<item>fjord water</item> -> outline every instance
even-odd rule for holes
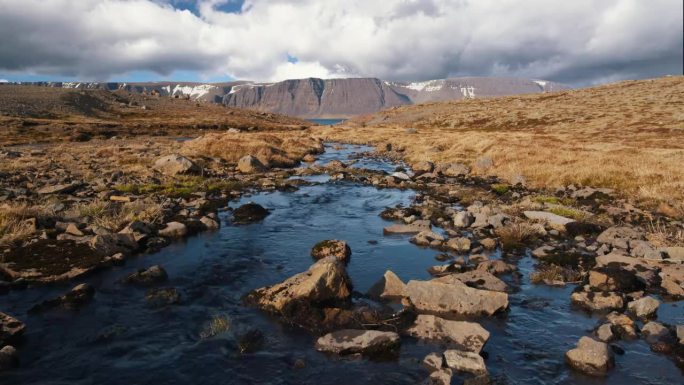
[[[377,216],[385,207],[410,203],[415,192],[376,188],[345,182],[330,182],[327,178],[310,177],[322,183],[294,191],[259,193],[231,203],[232,208],[252,200],[272,210],[265,221],[245,226],[230,226],[228,212],[221,213],[222,229],[176,243],[155,254],[132,258],[126,265],[86,278],[97,290],[94,300],[77,312],[62,310],[30,315],[26,311],[36,303],[61,294],[75,284],[30,288],[0,296],[0,309],[26,322],[27,332],[20,350],[21,367],[0,377],[1,384],[397,384],[417,384],[428,376],[419,363],[426,354],[444,348],[404,337],[399,360],[388,362],[337,359],[314,351],[315,337],[300,329],[286,326],[256,309],[245,307],[240,298],[252,289],[281,281],[311,266],[310,248],[319,240],[334,238],[349,241],[353,254],[348,269],[356,291],[363,294],[388,268],[404,280],[430,278],[425,268],[436,264],[437,251],[419,248],[409,243],[407,236],[383,236],[382,229],[390,223]],[[564,353],[593,328],[599,318],[571,308],[569,298],[572,287],[558,288],[531,285],[528,278],[534,262],[528,255],[509,261],[517,264],[523,276],[506,280],[517,289],[510,297],[510,311],[500,316],[479,321],[493,334],[485,347],[487,368],[498,384],[682,384],[683,375],[668,358],[652,353],[643,341],[618,342],[626,354],[616,357],[616,367],[606,379],[587,377],[571,371],[564,363]],[[178,288],[182,296],[181,304],[160,309],[146,306],[145,289],[121,284],[119,280],[139,268],[160,264],[170,273],[166,285]],[[235,338],[254,327],[260,329],[266,338],[260,351],[240,355]],[[231,330],[212,338],[201,339],[199,334],[214,315],[227,315],[231,320]],[[360,146],[328,147],[320,162],[335,159],[347,161],[351,156],[370,149]],[[675,303],[664,303],[659,310],[659,320],[670,323],[684,323],[684,313]],[[394,166],[390,163],[362,158],[355,166],[387,170]],[[298,358],[307,363],[304,368],[294,369]],[[453,383],[461,383],[463,377],[456,376]]]
[[[321,125],[331,126],[345,121],[347,119],[306,119],[314,123]]]

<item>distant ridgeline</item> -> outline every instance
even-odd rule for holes
[[[478,77],[464,77],[418,82],[390,82],[372,78],[323,79],[313,78],[290,80],[272,83],[259,83],[243,81],[207,84],[199,83],[152,82],[146,83],[115,83],[37,82],[20,84],[81,89],[102,89],[112,91],[121,90],[165,96],[183,98],[199,101],[221,103],[231,107],[278,113],[306,118],[328,118],[335,119],[376,112],[389,107],[426,102],[549,92],[567,90],[568,86],[553,82],[520,78]]]

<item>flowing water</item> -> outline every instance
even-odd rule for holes
[[[417,384],[428,375],[419,364],[426,354],[441,348],[404,337],[399,360],[391,362],[335,359],[314,350],[315,337],[302,330],[282,325],[275,319],[242,304],[241,297],[252,289],[278,282],[311,266],[310,248],[319,240],[334,238],[347,240],[353,252],[348,270],[357,291],[363,293],[389,268],[404,280],[431,278],[425,269],[436,264],[437,251],[419,248],[409,243],[408,236],[382,236],[383,227],[391,224],[377,216],[385,207],[410,203],[414,192],[370,187],[346,182],[329,182],[327,177],[308,177],[321,183],[290,192],[268,192],[245,197],[231,206],[253,201],[273,210],[263,222],[242,226],[230,226],[227,211],[220,214],[223,226],[219,231],[203,234],[174,244],[153,255],[145,255],[129,260],[127,264],[86,278],[97,290],[95,300],[78,311],[57,310],[27,315],[27,310],[36,303],[60,295],[75,284],[30,288],[0,296],[0,309],[26,322],[27,330],[20,352],[21,368],[2,374],[0,384]],[[510,296],[510,311],[499,317],[479,320],[493,334],[485,347],[487,368],[495,379],[510,384],[681,384],[684,377],[669,359],[651,352],[643,341],[618,342],[627,353],[616,357],[616,367],[606,379],[595,379],[572,372],[564,363],[564,353],[594,326],[599,318],[571,308],[569,298],[572,287],[558,288],[531,285],[527,277],[533,268],[533,260],[527,256],[516,261],[523,277],[508,281],[520,289]],[[160,309],[149,308],[145,300],[146,289],[121,284],[118,280],[139,268],[160,264],[170,273],[166,285],[178,288],[182,296],[181,304]],[[254,353],[239,355],[235,338],[251,328],[259,328],[266,338],[262,348]],[[230,317],[230,330],[211,338],[200,339],[200,331],[215,315]],[[335,159],[348,161],[351,156],[370,149],[360,146],[328,147],[320,161]],[[684,313],[678,303],[665,303],[658,311],[660,321],[684,324]],[[396,165],[366,158],[355,165],[391,171]],[[303,360],[307,366],[295,370],[296,360]],[[456,376],[453,383],[462,383],[462,378]]]

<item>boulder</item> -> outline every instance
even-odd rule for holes
[[[684,262],[684,246],[674,246],[670,247],[665,247],[664,250],[670,260],[678,261],[680,262]]]
[[[454,280],[460,281],[470,287],[478,289],[495,291],[506,292],[508,287],[506,283],[487,271],[481,270],[472,270],[474,271],[462,272],[464,273],[451,274],[447,276],[436,279],[437,281],[444,282],[451,282]]]
[[[676,297],[684,297],[684,265],[668,265],[663,267],[660,272],[659,275],[661,279],[661,288],[670,295]]]
[[[633,272],[616,267],[611,266],[609,267],[601,267],[590,271],[588,277],[588,282],[591,287],[601,291],[611,291],[632,292],[644,289],[644,285]]]
[[[596,331],[596,335],[599,340],[605,342],[609,342],[615,339],[615,336],[612,331],[612,324],[610,323],[603,323]]]
[[[188,229],[186,225],[182,223],[178,222],[170,222],[166,224],[165,228],[159,230],[158,235],[165,238],[181,238],[185,237],[188,233]]]
[[[630,240],[637,240],[643,238],[643,234],[640,232],[630,227],[618,226],[614,227],[610,227],[598,236],[597,241],[601,243],[607,244],[619,249],[628,250]]]
[[[452,238],[447,241],[446,245],[448,248],[460,253],[465,253],[469,251],[471,247],[471,239],[464,237],[460,237],[458,238]]]
[[[423,367],[426,368],[429,372],[433,372],[439,370],[441,370],[444,366],[444,359],[443,355],[439,353],[434,352],[428,354],[423,360]]]
[[[207,216],[205,216],[200,219],[200,223],[208,230],[212,231],[216,230],[220,228],[220,223],[216,220]]]
[[[637,338],[637,327],[634,321],[628,316],[614,311],[606,315],[605,319],[611,326],[613,333],[623,339],[632,340]]]
[[[434,314],[448,317],[453,316],[468,316],[491,315],[506,309],[508,305],[508,295],[504,293],[471,288],[458,280],[448,283],[440,282],[436,280],[428,281],[415,281],[409,281],[406,287],[406,294],[410,301],[419,313]]]
[[[1,348],[0,351],[0,373],[7,370],[15,368],[19,366],[19,359],[17,350],[12,346],[8,345]]]
[[[589,375],[598,376],[605,376],[610,369],[614,366],[614,359],[611,351],[609,347],[606,343],[598,341],[588,337],[581,337],[576,348],[569,351],[565,355],[567,363],[573,368]]]
[[[636,316],[642,318],[649,318],[655,316],[659,306],[660,306],[660,301],[650,296],[647,296],[628,303],[627,308]]]
[[[337,240],[325,240],[317,243],[311,250],[311,256],[316,260],[318,260],[329,257],[333,257],[347,264],[352,253],[351,249],[345,241]]]
[[[404,234],[419,233],[427,230],[431,230],[431,226],[430,221],[426,220],[417,220],[409,224],[397,224],[389,226],[384,228],[384,234]]]
[[[669,331],[666,327],[659,323],[654,321],[649,321],[651,322],[646,323],[641,330],[641,333],[648,343],[654,343],[659,341],[668,335]]]
[[[444,240],[443,236],[434,232],[430,230],[423,230],[412,238],[410,241],[415,244],[421,246],[430,246],[437,247],[441,246]]]
[[[405,296],[405,288],[406,286],[396,274],[389,270],[387,270],[381,279],[372,286],[368,291],[368,295],[374,298],[385,299],[399,299]]]
[[[411,177],[407,174],[403,172],[395,172],[390,175],[396,180],[401,181],[410,181],[411,179]]]
[[[269,215],[269,211],[262,206],[258,204],[254,203],[247,203],[239,207],[233,211],[233,222],[237,224],[245,224],[262,220]]]
[[[568,218],[555,214],[549,212],[539,211],[524,211],[524,215],[529,219],[541,221],[547,223],[550,227],[559,231],[565,231],[565,226],[569,223],[575,220]]]
[[[122,281],[126,283],[144,285],[149,285],[158,283],[166,281],[168,279],[168,275],[162,267],[158,265],[154,265],[146,269],[141,269],[134,273],[129,275]]]
[[[139,246],[133,234],[128,234],[115,233],[111,234],[107,234],[97,235],[92,238],[90,242],[90,247],[104,255],[111,255],[121,253],[127,255],[137,250]]]
[[[202,172],[201,168],[188,158],[178,154],[172,154],[159,158],[154,164],[154,168],[169,176],[189,174],[198,174]]]
[[[468,227],[472,224],[475,218],[474,217],[470,212],[466,211],[461,211],[457,213],[456,213],[453,218],[454,226],[457,227],[463,228]]]
[[[95,294],[95,290],[93,286],[87,283],[83,283],[76,286],[62,296],[52,299],[44,301],[30,309],[31,312],[35,312],[47,310],[54,308],[60,307],[72,310],[76,310],[91,301]]]
[[[478,264],[476,269],[481,271],[485,271],[490,273],[496,275],[504,274],[513,272],[517,270],[516,266],[505,262],[500,260],[486,260]]]
[[[384,356],[397,356],[401,343],[400,337],[397,333],[372,330],[362,330],[346,329],[326,334],[319,338],[316,343],[316,349],[319,351],[341,355],[360,354],[371,357]]]
[[[617,293],[609,292],[575,291],[571,295],[571,299],[573,303],[579,305],[589,311],[597,311],[620,310],[624,307],[623,297]]]
[[[483,358],[477,353],[459,350],[449,349],[444,352],[445,361],[448,367],[457,371],[470,373],[476,375],[485,374],[487,371]]]
[[[25,324],[13,317],[7,314],[0,312],[0,346],[16,342],[23,334],[25,330]]]
[[[246,155],[239,159],[237,166],[237,170],[242,173],[254,173],[263,172],[267,171],[267,167],[263,164],[255,157],[251,155]]]
[[[491,334],[479,324],[472,322],[447,320],[433,315],[419,314],[414,323],[406,332],[407,334],[417,338],[435,342],[443,343],[451,347],[461,350],[479,353],[486,343]]]
[[[440,168],[443,175],[455,177],[460,176],[467,176],[470,172],[470,168],[464,164],[458,163],[452,163],[450,164],[444,165]]]
[[[412,165],[412,169],[416,175],[419,175],[427,173],[432,173],[434,169],[435,168],[433,163],[428,161],[422,161],[416,163]]]
[[[314,305],[323,303],[348,302],[350,298],[352,289],[351,281],[347,274],[343,263],[333,257],[329,257],[320,260],[315,263],[305,272],[297,274],[280,283],[270,286],[257,289],[248,295],[248,300],[252,302],[257,306],[269,312],[278,313],[288,312],[289,308],[300,303]]]

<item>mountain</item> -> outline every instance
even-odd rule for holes
[[[397,106],[438,101],[550,92],[570,89],[564,85],[548,81],[516,78],[482,77],[462,77],[418,82],[390,82],[372,78],[323,79],[313,78],[290,80],[273,83],[261,83],[242,81],[216,84],[159,82],[149,83],[64,83],[54,82],[22,83],[42,86],[81,89],[125,90],[129,92],[174,97],[181,97],[199,101],[221,103],[227,106],[308,118],[344,118],[371,113]]]

